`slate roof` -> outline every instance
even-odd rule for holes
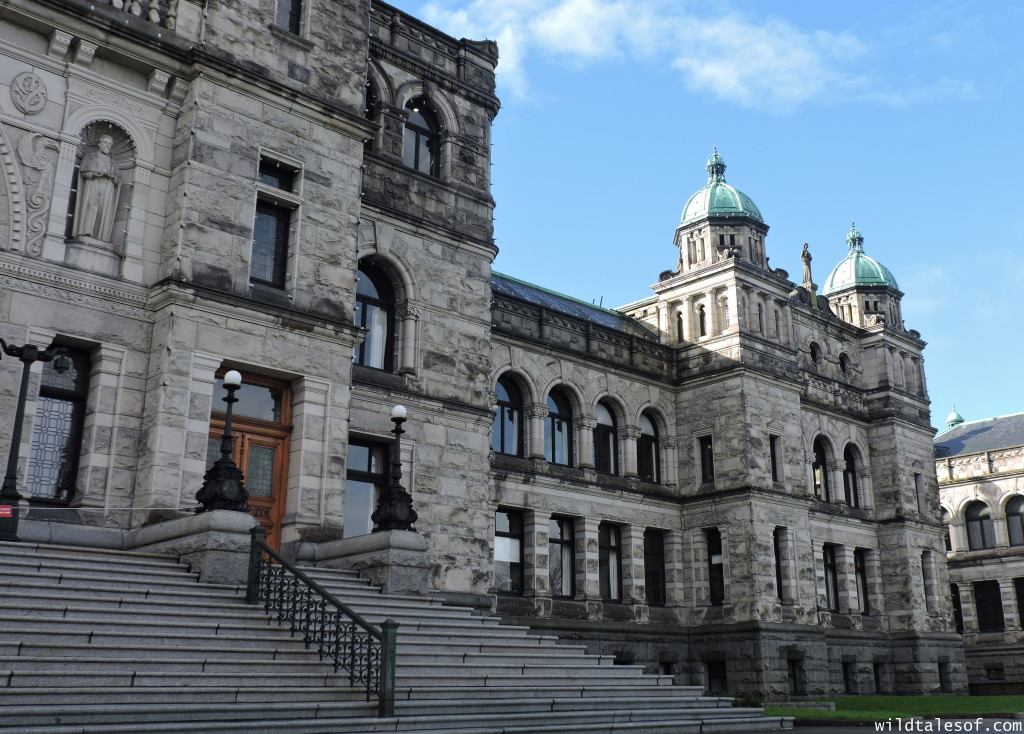
[[[597,325],[647,339],[657,339],[657,335],[638,321],[618,311],[603,308],[496,272],[492,272],[491,287],[493,292],[520,300],[575,318],[591,322]]]
[[[935,454],[936,458],[943,458],[1019,446],[1024,445],[1024,412],[963,423],[937,436],[934,440]]]

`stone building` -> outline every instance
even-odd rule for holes
[[[608,311],[495,273],[489,164],[496,45],[451,38],[381,2],[285,0],[210,5],[192,0],[136,0],[108,5],[72,0],[12,0],[5,5],[0,90],[0,332],[10,343],[61,344],[73,366],[63,375],[41,362],[33,365],[19,475],[29,512],[21,524],[28,538],[65,543],[169,550],[185,531],[220,532],[209,514],[194,516],[195,498],[224,426],[222,375],[237,368],[245,381],[235,415],[235,458],[245,473],[250,508],[282,551],[306,561],[344,555],[345,540],[368,537],[376,494],[387,481],[391,405],[404,404],[409,417],[401,458],[422,541],[401,549],[447,602],[485,608],[716,690],[758,690],[773,698],[828,693],[962,691],[963,657],[946,588],[920,335],[904,328],[895,279],[863,253],[861,234],[850,231],[850,252],[817,293],[806,246],[801,285],[767,263],[767,225],[752,200],[727,184],[717,150],[708,162],[708,184],[688,200],[676,236],[677,265],[660,276],[652,297]],[[0,412],[14,414],[20,364],[0,360]]]
[[[1024,413],[967,422],[954,410],[947,418],[947,430],[935,438],[935,461],[944,521],[948,526],[946,546],[957,630],[963,633],[969,682],[974,693],[1019,693],[1024,685],[1024,506]]]

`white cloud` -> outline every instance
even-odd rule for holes
[[[425,8],[425,19],[454,35],[498,40],[501,57],[498,72],[502,83],[516,99],[531,96],[524,66],[532,55],[554,56],[560,63],[583,65],[608,58],[623,57],[673,67],[680,72],[683,85],[691,91],[708,94],[743,107],[787,114],[811,99],[835,100],[840,97],[865,99],[885,104],[900,105],[941,94],[970,94],[970,87],[954,80],[941,80],[929,88],[898,93],[873,91],[857,65],[870,56],[866,44],[850,33],[805,30],[779,18],[756,19],[731,11],[708,17],[687,12],[682,3],[651,0],[437,0]]]

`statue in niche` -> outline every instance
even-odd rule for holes
[[[95,145],[87,147],[82,157],[79,170],[79,182],[74,220],[72,230],[72,237],[76,238],[87,237],[105,242],[110,242],[118,203],[121,181],[117,164],[111,154],[114,143],[112,136],[104,134],[100,137]]]

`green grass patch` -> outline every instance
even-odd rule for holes
[[[1024,696],[963,696],[945,695],[941,696],[852,696],[820,699],[836,703],[836,711],[817,709],[766,707],[765,714],[777,716],[790,716],[805,719],[868,720],[882,721],[892,718],[905,718],[915,716],[943,716],[974,715],[980,716],[1018,712],[1024,712]]]

